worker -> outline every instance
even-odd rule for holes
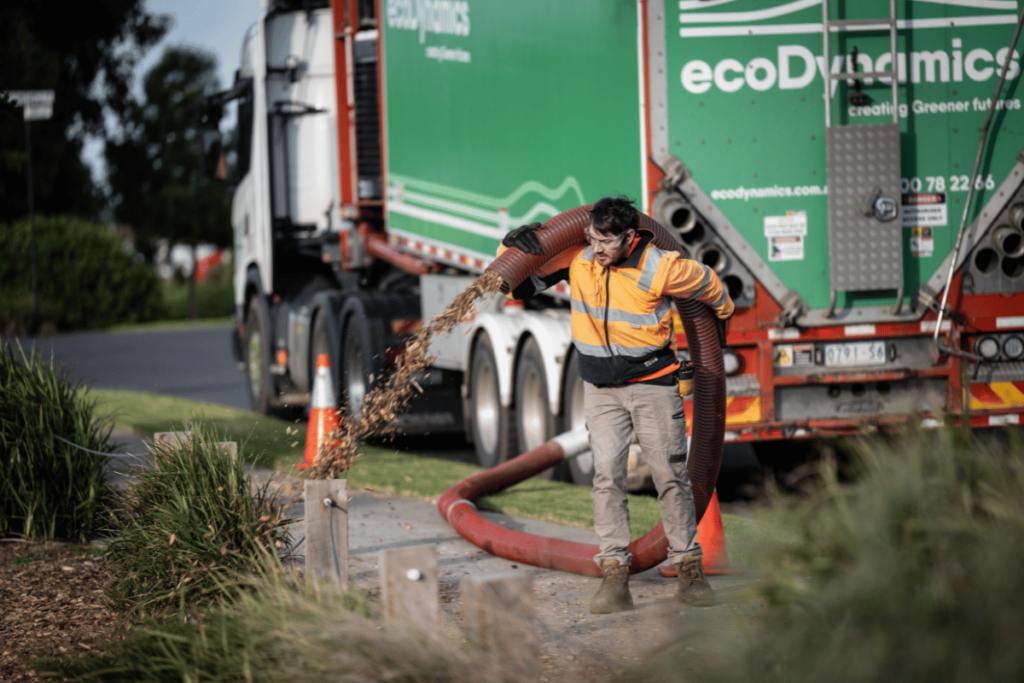
[[[653,233],[640,227],[639,214],[629,197],[603,198],[590,208],[590,221],[584,233],[588,245],[564,252],[548,262],[512,292],[512,298],[527,299],[564,279],[569,283],[572,302],[571,329],[578,360],[578,372],[584,383],[585,418],[594,462],[592,497],[595,529],[601,550],[595,557],[604,578],[590,604],[591,614],[607,614],[633,608],[628,584],[631,537],[626,488],[629,448],[635,433],[659,497],[671,563],[680,578],[677,599],[687,605],[711,606],[715,596],[704,574],[692,489],[686,466],[687,436],[684,404],[676,374],[680,368],[672,319],[672,298],[696,299],[710,307],[719,321],[719,336],[724,339],[725,321],[734,313],[734,304],[713,270],[676,252],[659,249],[652,244]],[[503,248],[517,248],[533,256],[543,253],[536,232],[543,227],[538,222],[511,230],[502,241]]]

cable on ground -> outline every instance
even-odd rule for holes
[[[339,582],[342,581],[339,562],[335,543],[334,530],[333,513],[335,506],[333,502],[329,497],[325,497],[323,500],[324,505],[329,509],[329,529],[331,541],[332,551],[336,572]]]
[[[111,457],[121,457],[144,458],[148,456],[146,454],[114,453],[103,452],[91,449],[85,447],[63,438],[53,433],[53,438],[84,451],[89,453]]]

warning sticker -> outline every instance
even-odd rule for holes
[[[779,261],[804,260],[804,237],[801,235],[792,235],[790,236],[772,236],[768,238],[768,255],[770,261]]]
[[[902,194],[902,226],[907,227],[925,226],[929,227],[946,226],[948,221],[947,200],[947,193],[922,193],[918,194]]]
[[[802,344],[785,344],[776,346],[775,350],[774,365],[781,367],[794,367],[809,366],[814,364],[814,347],[813,343],[804,343]]]
[[[764,216],[764,233],[768,240],[768,256],[770,261],[804,260],[804,238],[807,233],[807,216],[805,211],[788,211],[784,216]]]
[[[923,226],[925,227],[912,227],[910,234],[910,250],[913,257],[922,258],[932,257],[934,250],[934,240],[931,227]]]
[[[807,233],[807,220],[806,211],[789,211],[783,216],[765,216],[764,221],[764,233],[766,237],[795,236],[805,236]]]

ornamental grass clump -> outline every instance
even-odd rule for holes
[[[42,359],[35,350],[28,356],[20,346],[5,345],[0,350],[0,536],[15,535],[35,540],[63,539],[84,542],[94,537],[108,492],[104,482],[104,468],[108,458],[102,454],[112,450],[110,441],[111,427],[96,423],[94,403],[87,393],[70,384],[60,370]],[[68,441],[88,449],[77,448]]]
[[[350,683],[510,683],[526,680],[500,656],[465,647],[462,638],[446,638],[436,624],[383,621],[369,610],[363,597],[354,593],[341,594],[306,583],[290,584],[282,573],[274,573],[265,580],[229,588],[227,600],[193,620],[152,623],[130,629],[124,639],[110,643],[105,654],[92,654],[46,663],[40,668],[61,680],[92,681],[107,683],[179,683],[183,681],[226,681],[242,683],[321,683],[329,680]]]
[[[743,642],[715,656],[715,644],[695,636],[682,638],[643,674],[649,679],[666,680],[672,671],[699,669],[701,681],[829,681],[834,683],[892,680],[997,682],[1024,679],[1024,651],[1019,642],[1024,629],[1024,448],[1016,431],[1006,439],[982,441],[957,430],[912,433],[891,441],[874,440],[859,445],[853,458],[854,481],[843,484],[834,466],[823,465],[821,482],[810,493],[781,507],[780,521],[800,532],[793,540],[776,547],[761,558],[763,611],[721,631],[744,634]]]
[[[177,612],[184,613],[219,600],[225,583],[236,580],[239,575],[264,573],[268,566],[279,564],[280,552],[289,545],[289,536],[276,495],[266,485],[253,491],[241,453],[233,459],[210,429],[186,424],[185,429],[192,432],[191,438],[180,441],[174,439],[154,446],[146,464],[132,471],[131,484],[118,496],[111,513],[117,539],[109,545],[106,556],[113,580],[108,590],[108,602],[114,610],[136,614],[161,615]]]

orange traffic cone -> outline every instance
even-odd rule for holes
[[[713,491],[707,509],[698,526],[697,540],[702,548],[705,573],[710,574],[728,573],[728,557],[717,491]]]
[[[326,441],[329,434],[338,427],[337,405],[329,370],[329,362],[327,354],[319,354],[317,359],[316,374],[314,379],[305,450],[304,461],[296,465],[297,469],[304,470],[312,466],[316,461],[321,447]]]
[[[713,491],[707,508],[698,526],[697,533],[697,542],[701,545],[703,553],[703,565],[705,573],[709,575],[738,573],[737,571],[728,569],[728,557],[717,491]],[[663,576],[670,577],[676,576],[675,570],[670,566],[661,565],[659,569]]]

